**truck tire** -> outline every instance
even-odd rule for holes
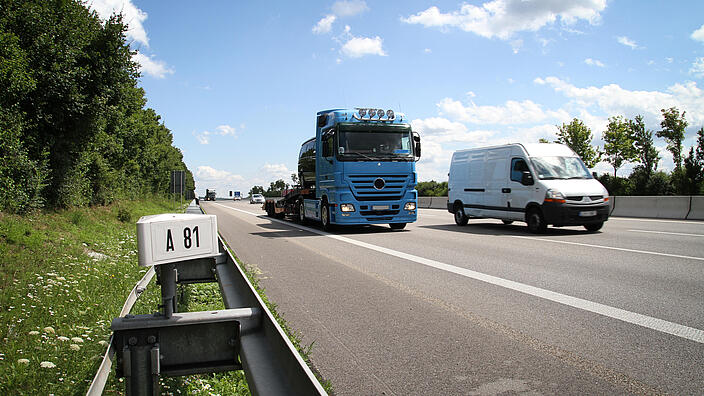
[[[540,210],[535,208],[529,210],[526,216],[526,221],[528,228],[529,232],[536,234],[540,234],[545,233],[547,229],[547,225],[542,214]]]
[[[328,232],[332,231],[333,227],[334,226],[330,223],[330,219],[329,206],[327,202],[323,202],[321,206],[321,212],[320,214],[322,226],[323,230]]]
[[[603,222],[599,222],[597,223],[585,224],[583,225],[586,230],[590,232],[595,232],[601,229],[604,223]]]
[[[392,230],[400,230],[405,228],[406,227],[406,223],[390,223],[389,225]]]
[[[467,225],[469,219],[465,214],[464,209],[462,205],[456,205],[454,216],[455,223],[459,226],[463,226]]]
[[[299,223],[303,225],[307,222],[305,217],[304,206],[304,202],[302,199],[300,202],[299,200],[298,213],[298,217]]]

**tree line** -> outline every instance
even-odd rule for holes
[[[612,195],[693,195],[704,194],[704,127],[698,130],[696,144],[689,148],[686,157],[683,143],[688,123],[685,118],[685,111],[680,112],[676,107],[661,110],[663,119],[660,124],[661,129],[655,132],[656,136],[664,139],[673,158],[674,168],[670,173],[658,170],[659,154],[653,143],[653,131],[646,128],[642,116],[638,115],[632,119],[627,119],[622,116],[609,117],[606,129],[602,135],[604,146],[602,150],[591,145],[593,137],[591,130],[580,120],[576,118],[568,124],[563,123],[558,129],[556,142],[566,144],[579,155],[588,167],[592,168],[602,160],[610,164],[614,171],[613,175],[605,174],[597,177]],[[630,162],[636,165],[628,177],[618,177],[617,172],[623,165]]]
[[[170,170],[186,170],[186,190],[194,190],[193,176],[184,163],[182,153],[173,144],[173,135],[153,109],[146,107],[145,91],[138,86],[139,70],[125,36],[126,27],[120,15],[114,15],[104,22],[81,1],[5,0],[0,5],[0,210],[21,213],[33,208],[44,207],[50,208],[111,203],[119,199],[169,193]]]

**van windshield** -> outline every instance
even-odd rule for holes
[[[531,157],[531,161],[539,179],[543,180],[566,179],[592,179],[592,176],[580,158],[576,157]]]
[[[352,160],[356,161],[373,160],[410,161],[414,160],[412,148],[411,132],[409,128],[396,128],[367,126],[363,128],[358,127],[352,128],[341,127],[339,131],[338,140],[339,145],[337,149],[338,158],[342,160]]]

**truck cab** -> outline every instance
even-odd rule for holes
[[[413,132],[406,117],[391,110],[356,108],[324,110],[317,113],[315,137],[304,142],[300,151],[298,173],[302,188],[311,190],[309,195],[301,199],[299,213],[301,220],[308,218],[320,220],[326,229],[335,224],[389,224],[392,229],[403,229],[406,224],[417,220],[417,200],[415,163],[420,156],[420,136]]]

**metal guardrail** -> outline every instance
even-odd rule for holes
[[[201,333],[201,342],[209,342],[210,336],[202,337],[203,332],[213,331],[215,338],[234,334],[237,340],[229,339],[229,349],[225,351],[219,349],[214,345],[207,344],[208,353],[200,352],[199,359],[206,359],[211,355],[224,353],[226,358],[234,361],[219,369],[243,369],[250,390],[253,395],[323,395],[327,394],[236,262],[222,240],[218,235],[218,247],[220,254],[213,258],[194,260],[175,264],[179,283],[191,283],[213,281],[217,280],[226,309],[221,311],[176,313],[167,318],[128,315],[135,301],[155,274],[152,266],[131,292],[119,317],[113,321],[114,334],[102,363],[87,393],[90,396],[102,394],[116,353],[121,366],[117,367],[118,374],[128,376],[127,393],[145,393],[149,389],[158,389],[158,374],[183,375],[191,373],[214,371],[209,368],[194,369],[181,361],[181,356],[188,356],[188,351],[179,350],[185,348],[184,344],[192,341],[192,337],[182,334],[188,327],[197,329],[194,334]],[[187,213],[196,214],[204,213],[194,202],[187,208]],[[171,352],[167,359],[159,358],[161,352],[169,349],[178,351],[176,359]],[[135,362],[147,362],[137,369],[140,378],[135,378]],[[149,338],[141,336],[145,328],[150,334]],[[223,325],[213,326],[213,322],[219,322]],[[141,356],[137,361],[133,359],[137,354]],[[161,279],[163,292],[165,279]]]

